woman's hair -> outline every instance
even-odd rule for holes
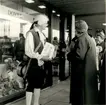
[[[36,22],[33,22],[30,28],[30,30],[34,28],[35,27],[33,26],[38,24],[38,21],[34,21]]]

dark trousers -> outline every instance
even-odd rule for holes
[[[47,61],[47,63],[46,61],[44,65],[44,69],[46,72],[45,81],[45,85],[46,87],[51,86],[52,86],[53,82],[52,71],[52,65],[51,61]]]
[[[65,80],[65,57],[60,57],[59,70],[59,80],[61,81]]]

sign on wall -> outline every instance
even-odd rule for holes
[[[33,22],[34,16],[29,15],[24,13],[10,8],[0,5],[0,16],[3,15],[11,16],[12,17],[20,19],[25,20],[29,22]]]

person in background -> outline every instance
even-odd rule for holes
[[[64,81],[66,79],[65,74],[65,58],[66,50],[66,46],[65,41],[60,41],[59,44],[59,81]]]
[[[45,75],[45,82],[42,88],[51,87],[53,85],[53,81],[52,70],[52,62],[50,61],[45,61],[44,65]]]
[[[52,69],[52,62],[50,61],[45,61],[44,64],[45,75],[45,79],[44,84],[42,88],[51,87],[53,84]],[[50,39],[46,38],[46,42],[49,42],[49,40]],[[48,67],[48,65],[49,65],[49,66]]]
[[[2,45],[2,61],[4,61],[4,59],[9,57],[12,58],[13,54],[13,48],[11,40],[6,34],[3,38]]]
[[[106,91],[105,93],[106,85],[105,86],[106,82],[105,78],[106,72],[106,66],[105,68],[106,61],[105,63],[106,57],[106,37],[103,31],[99,31],[101,32],[97,33],[98,46],[102,47],[101,48],[101,52],[99,52],[99,70],[100,74],[99,72],[100,76],[99,74],[100,84],[99,97],[99,104],[102,105],[102,104],[105,105],[106,103],[106,97],[105,99]]]
[[[47,16],[42,14],[38,14],[35,19],[30,29],[31,30],[27,32],[25,43],[25,53],[31,60],[28,70],[26,78],[28,83],[28,85],[26,91],[26,105],[31,105],[32,101],[33,92],[34,94],[33,105],[40,105],[39,102],[40,95],[40,91],[43,85],[44,81],[44,74],[45,74],[42,65],[43,67],[44,61],[48,61],[51,60],[47,57],[41,56],[41,53],[43,49],[45,43],[45,39],[46,39],[42,32],[47,26],[48,21],[48,17]],[[36,52],[34,50],[36,49],[40,42],[41,42],[41,44],[39,48]]]
[[[99,63],[101,66],[101,61],[103,58],[105,50],[105,35],[103,31],[101,29],[101,31],[97,33],[97,38],[98,42],[97,46],[101,46],[102,48],[102,50],[99,54]]]
[[[25,52],[25,39],[23,34],[21,33],[20,32],[19,37],[20,39],[15,42],[14,47],[14,58],[19,61],[23,61],[23,59]]]
[[[92,39],[95,45],[96,51],[96,63],[97,69],[97,73],[100,73],[98,72],[99,70],[99,61],[98,56],[99,58],[99,54],[102,50],[102,47],[100,46],[98,46],[98,41],[96,41],[94,37],[90,34],[89,35]]]
[[[97,45],[96,48],[96,57],[97,67],[97,71],[99,71],[99,55],[102,51],[102,46]]]
[[[59,38],[55,37],[54,36],[52,44],[54,45],[58,45],[58,39]]]
[[[56,56],[58,56],[59,51],[58,53],[59,48],[59,44],[57,36],[56,38],[55,36],[52,42],[52,43],[55,47],[56,53],[57,51]]]
[[[52,43],[55,47],[55,54],[53,54],[57,56],[52,60],[53,72],[53,76],[58,76],[59,75],[59,71],[58,67],[59,63],[59,45],[58,38],[56,37],[54,37]]]
[[[72,69],[71,72],[71,90],[70,99],[72,103],[72,105],[90,105],[97,104],[98,94],[98,89],[97,78],[96,61],[96,50],[95,45],[93,41],[89,35],[88,34],[88,27],[87,23],[83,20],[77,20],[75,24],[76,35],[76,40],[74,44],[75,44],[73,50],[69,55],[69,59],[71,62]]]
[[[103,58],[103,61],[100,68],[100,85],[99,98],[99,105],[105,105],[106,103],[106,47],[105,50]]]

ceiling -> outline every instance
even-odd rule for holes
[[[102,28],[106,28],[101,24],[104,23],[105,23],[105,13],[106,15],[105,8],[105,2],[106,0],[43,0],[47,2],[48,2],[56,7],[60,8],[62,11],[72,14],[75,14],[76,16],[77,21],[78,19],[82,19],[86,21],[89,25],[91,28],[96,28],[94,29]]]
[[[29,3],[25,2],[25,0],[0,0],[0,4],[13,9],[12,8],[21,11],[21,12],[24,12],[28,14],[33,15],[39,12],[44,13],[46,11],[42,9],[40,9],[38,8],[38,5],[41,5],[42,4],[41,2],[39,2],[38,0],[35,0],[35,3],[31,3],[30,5]],[[45,4],[43,3],[43,4]]]
[[[92,29],[93,28],[106,28],[101,24],[104,23],[105,23],[105,4],[106,4],[105,2],[106,0],[33,0],[36,2],[33,4],[29,4],[24,1],[26,0],[1,0],[1,4],[4,5],[6,5],[8,7],[12,7],[14,9],[21,10],[19,11],[25,12],[32,15],[36,14],[35,10],[36,11],[41,12],[45,12],[45,9],[42,9],[42,10],[38,8],[38,4],[39,5],[43,3],[48,3],[52,5],[54,7],[58,8],[62,11],[66,12],[70,14],[74,14],[76,15],[76,19],[82,19],[86,21]],[[15,1],[15,5],[14,3]],[[24,9],[23,7],[24,5]],[[18,4],[20,5],[17,5]]]
[[[43,0],[50,3],[51,4],[52,4],[57,7],[64,11],[69,13],[73,13],[78,15],[85,14],[100,13],[106,12],[105,11],[105,0]]]

